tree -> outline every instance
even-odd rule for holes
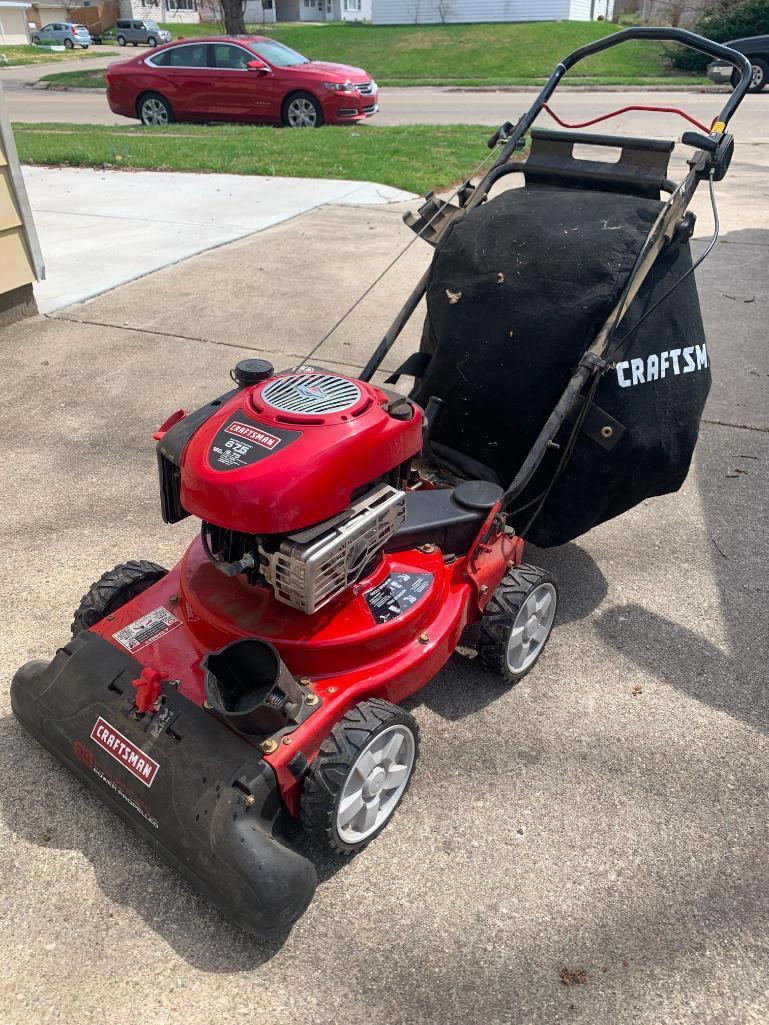
[[[244,15],[245,9],[245,0],[221,0],[221,5],[226,35],[246,35],[246,28]]]

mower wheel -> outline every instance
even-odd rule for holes
[[[83,597],[73,619],[72,633],[75,637],[82,631],[87,630],[104,618],[126,604],[165,576],[168,571],[161,566],[145,560],[132,560],[104,573],[99,580],[94,583]]]
[[[363,848],[383,829],[394,813],[411,781],[418,753],[419,737],[417,723],[410,714],[383,699],[368,699],[356,705],[335,725],[305,777],[301,805],[301,821],[307,831],[339,853],[351,854]]]
[[[507,573],[487,604],[481,620],[477,649],[481,662],[485,668],[501,676],[511,683],[516,683],[531,670],[544,649],[550,634],[556,614],[558,595],[556,581],[550,573],[531,565],[524,565]]]

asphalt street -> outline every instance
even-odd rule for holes
[[[440,88],[385,88],[380,93],[381,110],[369,123],[373,125],[474,123],[497,126],[507,120],[514,120],[531,102],[534,90],[493,91]],[[0,71],[11,119],[20,122],[127,124],[127,120],[111,113],[103,93],[65,92],[31,89],[29,85],[51,69],[11,68]],[[691,91],[625,90],[584,91],[562,86],[553,102],[554,109],[565,121],[582,122],[610,110],[635,104],[683,108],[702,124],[709,124],[722,102],[725,91],[695,89]],[[619,134],[637,134],[676,139],[689,125],[673,115],[630,112],[610,122],[611,130]],[[734,122],[735,130],[740,130],[742,141],[765,141],[769,96],[768,92],[746,98]],[[105,67],[115,58],[108,57],[68,63],[66,69]]]

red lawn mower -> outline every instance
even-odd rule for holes
[[[397,705],[440,672],[468,624],[479,623],[478,653],[483,666],[513,684],[531,670],[548,640],[556,614],[558,590],[550,573],[524,563],[524,538],[556,544],[621,511],[647,495],[675,489],[685,477],[710,376],[695,294],[682,301],[681,283],[694,287],[688,241],[694,221],[686,209],[698,183],[724,177],[734,144],[725,127],[751,81],[746,57],[680,29],[628,29],[577,50],[562,62],[525,116],[490,139],[494,161],[476,185],[467,180],[447,203],[430,196],[409,225],[436,248],[436,258],[357,380],[308,363],[277,374],[265,360],[242,360],[233,371],[234,388],[195,412],[173,414],[156,434],[163,520],[173,524],[191,515],[201,521],[201,532],[172,571],[146,561],[130,561],[104,574],[85,596],[74,618],[72,639],[48,662],[31,662],[17,671],[12,684],[13,711],[25,727],[227,916],[257,936],[279,936],[304,912],[318,883],[313,863],[286,838],[285,820],[298,817],[309,832],[343,855],[360,850],[385,827],[409,786],[418,754],[417,721]],[[733,63],[742,79],[712,127],[683,137],[695,149],[686,178],[676,187],[665,175],[671,144],[622,138],[620,160],[613,165],[573,156],[575,140],[608,146],[606,137],[535,131],[526,161],[516,153],[565,71],[582,58],[633,37],[676,40]],[[370,380],[425,293],[429,315],[421,350],[401,368],[418,382],[408,398]],[[566,336],[570,347],[542,384],[526,363],[536,346],[550,358]],[[489,201],[490,189],[504,174],[523,173],[526,186]],[[650,484],[643,460],[651,453],[650,466],[674,465],[667,477]],[[653,413],[637,426],[634,401]],[[532,279],[534,299],[520,300]]]

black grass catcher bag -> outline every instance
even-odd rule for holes
[[[460,477],[483,477],[508,487],[571,377],[572,372],[619,299],[637,255],[663,204],[657,199],[580,189],[527,187],[509,190],[453,221],[437,248],[431,269],[421,350],[400,369],[418,375],[412,397],[424,407],[432,395],[445,401],[430,431],[431,458]],[[545,547],[565,543],[650,497],[678,490],[686,478],[711,377],[694,275],[690,275],[633,331],[634,325],[692,267],[688,237],[680,237],[663,250],[615,334],[610,368],[601,379],[567,464],[551,484],[573,425],[566,423],[529,484],[516,501],[508,521],[532,543]]]

